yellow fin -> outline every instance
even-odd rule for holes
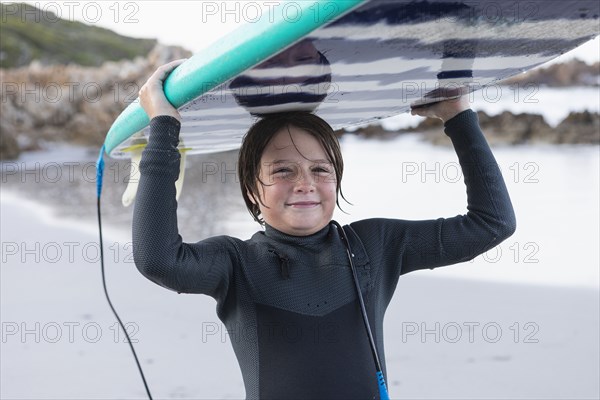
[[[128,183],[125,191],[122,196],[122,202],[123,206],[127,207],[133,203],[135,199],[139,183],[140,174],[139,173],[139,166],[142,156],[143,149],[145,148],[146,144],[141,145],[131,146],[125,150],[131,152],[130,169],[130,174]]]

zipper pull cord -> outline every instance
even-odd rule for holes
[[[280,266],[281,274],[284,279],[289,279],[290,277],[289,264],[289,260],[287,256],[281,255],[274,250],[272,249],[267,250],[272,253],[278,257]]]

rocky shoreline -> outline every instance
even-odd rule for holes
[[[191,56],[190,52],[180,47],[159,45],[155,46],[148,56],[115,62],[111,61],[103,63],[101,67],[84,67],[77,65],[53,65],[45,66],[35,61],[28,66],[14,69],[0,69],[0,81],[2,85],[0,108],[0,160],[8,160],[17,158],[21,152],[43,149],[45,142],[66,142],[83,145],[101,145],[108,130],[115,119],[129,103],[136,99],[140,88],[157,67],[171,60]]]
[[[28,66],[15,69],[0,69],[0,81],[2,85],[0,108],[0,160],[16,159],[21,152],[44,149],[47,142],[65,142],[82,145],[100,146],[113,121],[128,104],[136,99],[139,89],[157,67],[171,60],[191,56],[190,52],[182,48],[157,44],[148,56],[116,62],[105,62],[99,67],[84,67],[76,65],[43,65],[35,61]],[[572,113],[553,129],[540,114],[513,114],[507,111],[492,117],[480,111],[479,116],[482,127],[492,143],[520,144],[529,143],[575,144],[579,143],[600,144],[600,121],[598,113],[583,112]],[[381,137],[411,132],[423,133],[425,139],[436,144],[450,144],[444,136],[428,134],[432,132],[439,132],[442,127],[438,120],[426,120],[413,129],[390,132],[377,124],[352,132],[360,135]],[[574,63],[568,71],[582,71],[581,63]],[[557,67],[557,71],[565,70]]]
[[[520,74],[508,79],[502,81],[502,85],[512,85],[517,84],[522,86],[529,85],[556,87],[589,86],[597,87],[600,86],[600,62],[596,62],[590,65],[578,59],[574,59],[567,62],[555,64],[542,68],[533,69],[524,74]]]
[[[596,112],[592,113],[588,111],[580,112],[572,112],[555,127],[551,127],[544,119],[542,115],[525,113],[514,114],[506,110],[500,114],[491,116],[480,110],[478,116],[481,127],[489,143],[493,145],[514,145],[544,143],[549,144],[600,144],[600,115]],[[407,133],[417,133],[422,134],[424,140],[437,145],[452,145],[448,136],[438,134],[444,129],[441,120],[433,119],[426,119],[414,128],[392,131],[384,130],[380,125],[372,125],[350,132],[338,132],[338,134],[354,134],[371,138],[390,138]]]
[[[555,127],[551,127],[540,114],[516,114],[506,111],[500,114],[491,116],[480,110],[478,114],[480,125],[491,145],[513,145],[545,143],[550,144],[600,144],[600,114],[588,112],[572,112]],[[424,139],[434,144],[451,145],[450,139],[445,135],[438,134],[443,130],[443,123],[439,120],[429,118],[421,122],[415,129],[402,130],[397,133],[416,132],[422,133]]]

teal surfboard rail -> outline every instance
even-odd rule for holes
[[[288,1],[280,3],[262,15],[258,21],[245,24],[201,52],[193,56],[179,66],[165,81],[164,89],[167,99],[178,108],[279,52],[315,30],[345,14],[368,0],[316,0],[314,1]],[[110,154],[116,147],[137,132],[145,128],[151,122],[137,99],[120,114],[111,127],[105,139],[104,145],[106,153]]]

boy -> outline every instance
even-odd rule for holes
[[[383,348],[383,317],[401,275],[418,269],[433,268],[469,260],[497,245],[514,232],[516,223],[510,199],[498,167],[478,125],[477,119],[465,97],[414,110],[413,114],[441,118],[457,152],[467,187],[469,213],[451,218],[422,221],[371,219],[355,222],[341,229],[331,219],[341,193],[343,162],[338,142],[330,126],[318,117],[306,112],[281,113],[259,120],[244,137],[238,165],[241,189],[249,211],[266,228],[245,241],[227,236],[212,237],[193,244],[184,243],[178,233],[174,182],[178,178],[179,154],[176,148],[180,126],[178,113],[165,98],[161,84],[170,71],[180,64],[181,60],[160,67],[139,92],[141,103],[151,119],[151,134],[140,165],[140,183],[134,212],[133,245],[135,263],[141,273],[157,284],[178,292],[208,294],[217,300],[217,314],[232,333],[242,327],[253,335],[232,342],[243,375],[247,398],[276,399],[351,399],[380,398],[373,372],[373,356],[364,330],[350,263],[354,264],[377,352],[385,372]],[[352,255],[346,255],[345,239],[352,249]]]

